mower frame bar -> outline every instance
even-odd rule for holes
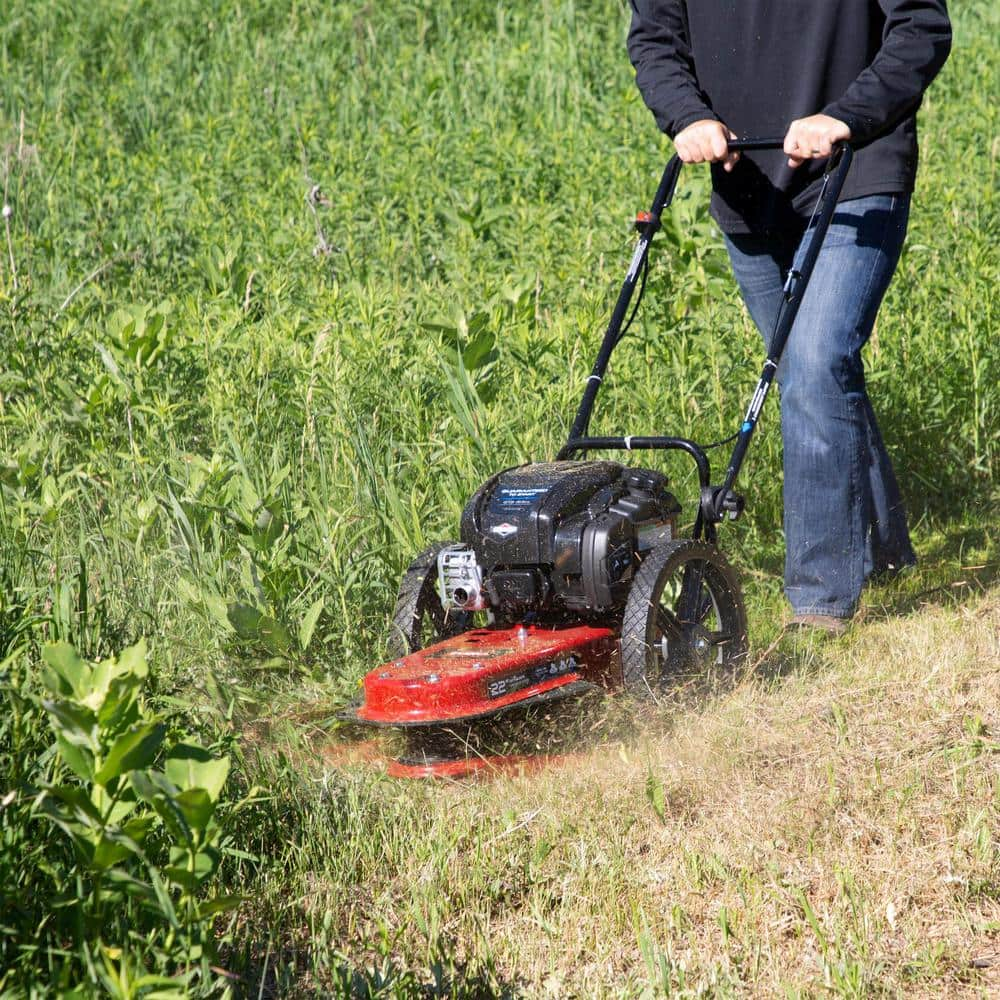
[[[768,357],[739,430],[722,487],[710,486],[710,464],[704,447],[685,438],[655,436],[613,437],[589,437],[588,431],[594,404],[615,347],[619,344],[633,294],[645,268],[651,243],[661,227],[661,216],[673,199],[682,164],[677,154],[670,158],[664,170],[650,210],[636,225],[640,235],[565,445],[556,457],[563,461],[578,452],[590,450],[682,450],[693,457],[698,468],[701,491],[701,502],[694,535],[699,537],[704,527],[708,536],[714,538],[714,524],[722,520],[727,511],[742,510],[742,502],[732,491],[784,348],[806,290],[854,155],[847,143],[838,143],[829,159],[812,221],[803,238],[808,240],[798,269],[789,271],[782,308],[768,347]],[[784,138],[745,138],[728,142],[732,152],[783,150]]]
[[[594,403],[612,354],[620,339],[622,330],[634,290],[645,265],[651,243],[655,235],[661,227],[661,214],[672,200],[682,164],[680,158],[675,155],[669,160],[664,171],[647,220],[640,228],[640,237],[635,249],[622,287],[616,302],[591,373],[587,381],[584,394],[569,434],[569,442],[586,438]]]
[[[700,483],[703,489],[709,487],[711,480],[709,459],[703,448],[689,439],[665,436],[628,436],[624,437],[589,437],[569,440],[559,453],[558,459],[563,460],[578,452],[590,450],[623,450],[627,451],[650,450],[682,450],[691,455],[697,465]]]

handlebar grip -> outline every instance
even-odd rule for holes
[[[784,137],[779,138],[745,138],[728,141],[728,150],[735,151],[750,151],[779,150],[783,148],[784,142]]]
[[[741,138],[743,139],[730,140],[727,144],[730,151],[755,151],[782,150],[784,145],[784,138]],[[851,144],[847,142],[839,142],[834,144],[834,153],[839,147]]]

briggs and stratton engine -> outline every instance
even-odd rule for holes
[[[491,607],[507,618],[549,611],[605,611],[622,605],[642,552],[677,536],[676,516],[682,508],[666,487],[666,478],[661,472],[626,467],[611,461],[569,461],[531,464],[506,470],[490,479],[470,500],[461,519],[462,544],[448,547],[438,557],[439,591],[444,609],[471,611]]]

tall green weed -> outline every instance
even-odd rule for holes
[[[213,929],[216,917],[237,905],[238,898],[210,891],[226,846],[218,815],[230,761],[184,739],[184,735],[148,708],[144,694],[149,675],[145,645],[142,641],[113,658],[88,663],[67,643],[53,643],[43,649],[42,691],[35,695],[23,664],[8,658],[0,682],[4,697],[4,720],[0,728],[0,755],[5,765],[0,882],[3,886],[0,987],[104,992],[117,997],[184,995],[215,992],[220,978],[211,968],[217,952]]]

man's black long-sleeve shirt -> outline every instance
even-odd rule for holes
[[[660,127],[672,137],[698,119],[718,119],[742,137],[782,137],[793,120],[821,112],[847,123],[859,148],[842,194],[843,199],[879,193],[911,192],[917,168],[916,112],[924,92],[948,56],[952,34],[944,0],[633,0],[633,15],[627,44],[639,88]],[[713,164],[712,214],[726,233],[762,232],[799,226],[811,208],[824,162],[808,161],[796,170],[787,167],[787,157],[781,151],[745,154],[730,174]]]

